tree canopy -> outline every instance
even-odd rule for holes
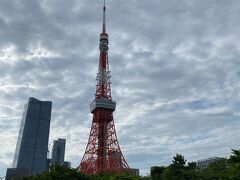
[[[55,166],[50,168],[50,172],[46,172],[39,175],[30,177],[24,178],[24,180],[240,180],[240,150],[235,150],[233,149],[231,154],[229,158],[223,158],[209,164],[206,168],[202,169],[198,169],[196,162],[188,162],[183,155],[177,154],[173,157],[171,165],[165,166],[155,166],[151,167],[150,172],[150,177],[140,177],[129,174],[109,174],[87,175],[79,172],[75,169],[71,169],[63,166]]]
[[[79,172],[75,169],[71,169],[64,166],[54,166],[50,168],[50,172],[46,172],[35,176],[29,177],[24,178],[24,180],[141,180],[141,178],[137,176],[135,176],[131,174],[112,174],[108,173],[95,175],[87,175]]]
[[[186,163],[187,161],[184,157],[183,155],[177,154],[173,157],[172,163],[168,166],[167,167],[159,166],[161,167],[156,166],[152,167],[151,170],[151,176],[152,180],[170,180],[168,179],[175,180],[240,180],[240,150],[232,150],[232,153],[228,159],[223,158],[211,163],[206,167],[208,168],[200,169],[198,168],[196,163],[194,162],[190,162]]]

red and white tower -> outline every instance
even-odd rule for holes
[[[108,58],[108,35],[106,31],[106,13],[105,0],[104,0],[103,13],[103,19],[102,32],[100,35],[100,41],[99,46],[100,54],[98,71],[97,76],[97,81],[95,98],[90,106],[90,110],[93,115],[93,119],[87,146],[83,157],[79,167],[78,171],[88,174],[93,174],[105,172],[119,173],[129,171],[129,167],[121,151],[118,141],[114,123],[113,114],[116,107],[116,102],[112,100],[111,94],[110,81],[110,74]]]

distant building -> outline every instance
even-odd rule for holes
[[[207,168],[209,164],[219,161],[224,159],[225,158],[217,157],[210,157],[212,158],[202,159],[197,161],[197,165],[199,169],[202,169]]]
[[[136,169],[130,168],[130,172],[131,171],[133,175],[138,176],[140,176],[139,169]]]
[[[52,150],[52,157],[51,164],[54,165],[59,165],[63,166],[64,164],[65,148],[66,143],[66,139],[57,139],[59,140],[54,140]]]
[[[13,163],[13,168],[10,168],[7,170],[6,179],[7,180],[11,179],[11,177],[17,177],[35,175],[41,173],[46,170],[47,153],[48,149],[49,130],[50,126],[51,114],[52,102],[48,101],[41,101],[37,99],[31,97],[26,105],[25,105],[17,141]]]
[[[61,166],[65,166],[69,168],[71,168],[71,163],[66,161],[64,161],[65,155],[66,139],[64,139],[58,138],[58,140],[54,140],[53,142],[52,151],[52,155],[51,160],[49,157],[47,160],[46,168],[48,172],[50,168],[52,166],[58,165]]]
[[[110,167],[114,167],[120,169],[118,168],[122,168],[122,161],[121,156],[122,158],[121,153],[122,152],[116,151],[109,151],[109,159],[111,160],[110,163]]]
[[[121,156],[121,152],[115,151],[110,151],[109,154],[110,159],[113,159],[118,161],[114,161],[110,162],[110,165],[113,166],[118,166],[122,168],[122,165],[121,160],[122,162]],[[136,169],[130,168],[130,173],[136,176],[139,176],[140,175],[139,170],[140,169]]]
[[[71,162],[64,161],[64,166],[70,168],[71,168]]]
[[[8,168],[6,174],[5,180],[11,180],[15,178],[18,179],[22,179],[22,177],[30,176],[29,175],[29,170],[25,168]]]
[[[49,172],[51,164],[51,159],[47,158],[46,165],[46,172]]]

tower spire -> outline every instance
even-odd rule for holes
[[[104,0],[103,11],[103,22],[102,33],[106,33],[106,11],[105,0]]]

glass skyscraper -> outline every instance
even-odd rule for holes
[[[51,114],[52,102],[48,101],[41,101],[35,98],[30,97],[28,103],[25,105],[17,141],[13,163],[13,168],[9,168],[7,171],[6,180],[9,176],[9,180],[13,175],[18,177],[24,176],[35,175],[42,172],[46,170],[46,166],[48,146],[49,132],[50,126]]]
[[[66,139],[57,139],[59,140],[54,140],[53,144],[52,153],[52,165],[59,165],[63,166],[64,164],[65,149]]]
[[[70,168],[71,168],[71,163],[66,161],[64,161],[65,154],[66,140],[67,139],[58,138],[58,139],[53,141],[52,152],[52,158],[50,159],[48,159],[47,167],[47,171],[49,171],[50,166],[57,166],[55,165],[64,166]]]

